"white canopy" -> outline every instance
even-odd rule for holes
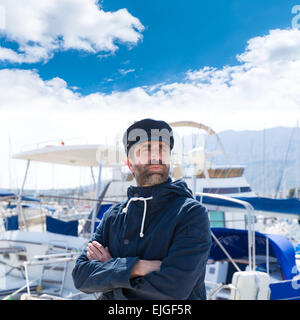
[[[99,167],[100,161],[101,161],[103,167],[110,167],[123,166],[126,158],[125,154],[123,150],[118,150],[117,147],[97,144],[99,145],[73,145],[65,146],[67,145],[55,146],[46,146],[41,148],[20,153],[13,155],[14,159],[30,160],[35,161],[59,164],[77,166]]]

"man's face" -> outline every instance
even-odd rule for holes
[[[169,145],[163,142],[155,141],[148,142],[148,141],[133,146],[129,156],[128,166],[130,170],[134,175],[138,186],[149,186],[162,183],[166,181],[169,175],[170,165],[170,149]]]

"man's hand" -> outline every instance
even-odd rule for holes
[[[86,255],[89,260],[98,260],[102,262],[104,262],[112,258],[110,253],[108,247],[106,247],[104,248],[101,244],[96,241],[91,242],[93,243],[89,243],[86,249],[87,251]]]
[[[160,271],[160,267],[162,262],[159,260],[139,260],[135,265],[131,273],[130,278],[133,278],[139,276],[144,276],[149,273],[155,271]]]

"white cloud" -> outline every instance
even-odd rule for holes
[[[28,0],[24,1],[14,0],[2,0],[1,6],[5,9],[5,28],[1,30],[4,36],[10,41],[15,42],[19,45],[18,50],[5,47],[0,47],[0,60],[4,60],[15,63],[33,63],[50,59],[57,50],[67,50],[71,49],[82,50],[95,54],[99,52],[105,52],[114,53],[118,48],[115,42],[117,41],[134,45],[142,38],[141,32],[145,29],[138,19],[134,17],[125,9],[121,9],[115,12],[106,12],[100,9],[95,0]]]
[[[295,126],[300,116],[300,39],[300,30],[275,30],[265,36],[251,39],[245,52],[239,55],[240,63],[234,66],[225,66],[219,69],[207,66],[198,70],[187,70],[186,77],[182,82],[166,84],[158,84],[151,87],[139,87],[123,92],[114,92],[110,94],[96,93],[84,96],[71,89],[63,79],[55,78],[44,82],[35,71],[12,69],[0,70],[0,148],[7,148],[8,133],[10,134],[15,152],[23,145],[35,143],[39,141],[77,137],[87,139],[89,143],[113,142],[117,134],[121,135],[130,123],[145,117],[151,117],[167,121],[184,120],[191,120],[203,123],[218,131],[230,129],[234,130],[259,129],[277,126]],[[293,50],[288,49],[292,42]]]
[[[121,75],[125,76],[126,74],[131,73],[135,71],[135,69],[126,69],[128,70],[124,69],[119,69],[118,71]]]
[[[281,29],[271,30],[268,35],[253,38],[248,41],[248,45],[246,51],[242,54],[238,56],[239,61],[246,63],[248,63],[253,66],[266,65],[264,64],[276,63],[299,60],[300,54],[300,34],[299,30],[295,28],[296,29],[279,30]]]

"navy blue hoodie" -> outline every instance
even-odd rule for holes
[[[97,260],[90,261],[86,256],[86,249],[78,258],[72,273],[75,287],[86,293],[102,292],[101,299],[114,299],[118,300],[129,299],[139,300],[144,299],[156,300],[183,299],[206,299],[206,294],[204,282],[206,265],[211,243],[210,228],[207,211],[199,202],[194,199],[191,191],[183,180],[172,181],[169,177],[164,183],[148,187],[140,187],[130,186],[127,191],[128,200],[113,206],[105,213],[94,235],[90,241],[96,240],[104,246],[108,246],[112,258],[104,263]],[[162,260],[160,272],[154,271],[142,277],[130,278],[131,272],[138,259],[151,260]],[[136,199],[137,197],[146,199]]]

